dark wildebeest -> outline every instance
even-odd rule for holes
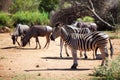
[[[11,37],[14,45],[16,42],[17,42],[20,47],[20,44],[17,39],[18,39],[19,35],[21,38],[22,40],[22,38],[28,31],[30,27],[27,25],[18,24],[14,27],[16,27],[14,31],[11,35]]]
[[[45,49],[46,45],[48,48],[50,41],[50,35],[52,31],[52,27],[48,26],[43,25],[45,26],[39,25],[34,25],[32,26],[31,26],[27,34],[23,37],[22,41],[22,45],[23,47],[26,46],[26,45],[31,38],[34,37],[36,40],[36,47],[34,48],[38,48],[37,47],[39,44],[39,48],[40,50],[41,46],[39,42],[38,36],[44,37],[45,35],[46,37],[46,43],[44,47]],[[38,45],[37,44],[38,42]]]

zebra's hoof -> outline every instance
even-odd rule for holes
[[[87,55],[86,57],[85,55],[85,59],[88,59]]]
[[[61,56],[60,54],[60,58],[64,58]]]
[[[71,67],[72,70],[76,70],[78,65],[79,64],[73,64]]]
[[[66,56],[69,57],[69,55]]]

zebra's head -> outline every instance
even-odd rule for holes
[[[63,25],[59,24],[55,24],[57,25],[53,28],[52,33],[50,37],[51,40],[54,40],[60,36],[61,32],[61,26]]]
[[[51,37],[50,35],[51,40],[54,40],[60,36],[61,32],[60,30],[62,29],[59,27],[54,27],[52,31]]]

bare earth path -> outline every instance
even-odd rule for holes
[[[67,57],[63,49],[63,58],[62,60],[59,56],[59,37],[55,42],[51,41],[49,48],[47,49],[34,49],[35,45],[34,38],[31,39],[31,43],[30,47],[28,44],[27,46],[23,48],[19,48],[17,45],[13,45],[9,33],[3,33],[1,34],[0,35],[0,80],[88,80],[92,78],[93,77],[88,75],[91,74],[92,74],[94,68],[99,66],[101,62],[101,60],[92,60],[92,52],[87,52],[88,54],[89,59],[87,60],[85,60],[79,57],[79,53],[78,56],[79,60],[78,61],[79,65],[77,70],[71,70],[70,68],[72,64],[73,60],[72,59],[71,54],[69,51],[70,57]],[[115,53],[113,58],[115,58],[120,53],[120,49],[119,44],[120,46],[120,40],[118,39],[117,39],[112,40],[112,41],[114,48]],[[41,38],[41,37],[39,38],[42,48],[43,48],[44,45],[46,40],[45,41],[45,37]]]

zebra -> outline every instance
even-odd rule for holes
[[[97,31],[98,26],[97,25],[96,23],[90,22],[85,22],[75,21],[77,22],[73,23],[73,25],[79,28],[89,28],[92,32]]]
[[[76,33],[83,34],[87,34],[91,32],[88,28],[79,28],[75,27],[72,25],[67,25],[65,26],[66,28],[69,32],[70,33]],[[60,38],[60,56],[62,59],[62,51],[64,41]],[[67,49],[67,44],[64,45],[65,47],[66,55],[69,56]],[[85,54],[84,52],[85,58],[87,58],[86,52]],[[80,56],[82,56],[82,52],[80,52]]]
[[[91,29],[90,27],[82,27],[82,26],[81,27],[78,27],[76,26],[76,23],[71,25],[67,25],[65,26],[67,30],[67,28],[69,33],[89,34],[89,33],[94,31],[94,29],[92,29],[92,28],[94,28],[93,26]],[[62,39],[60,38],[60,56],[62,58],[62,48],[63,48],[63,43],[64,43],[64,41],[62,41]],[[64,46],[65,46],[65,51],[68,57],[69,55],[67,50],[67,45],[65,44]],[[86,52],[84,53],[85,59],[89,58],[87,57]],[[80,58],[82,56],[82,52],[80,52]],[[95,59],[94,52],[93,52],[93,57]],[[95,49],[95,55],[97,51],[97,49]],[[96,27],[95,27],[96,28]],[[90,28],[90,29],[89,29]]]
[[[110,45],[110,51],[111,53],[110,54],[112,59],[113,53],[113,47],[110,39],[108,35],[102,32],[97,31],[93,32],[90,33],[86,35],[84,34],[73,33],[69,34],[65,28],[67,27],[58,27],[60,26],[56,27],[52,30],[54,30],[51,35],[51,40],[55,40],[58,36],[62,36],[61,37],[70,48],[72,53],[73,59],[73,66],[72,64],[71,69],[77,69],[78,64],[77,59],[77,50],[81,51],[85,51],[96,50],[94,49],[99,48],[100,51],[102,55],[102,59],[101,66],[103,66],[105,61],[108,56],[108,52],[107,45],[109,41]]]

